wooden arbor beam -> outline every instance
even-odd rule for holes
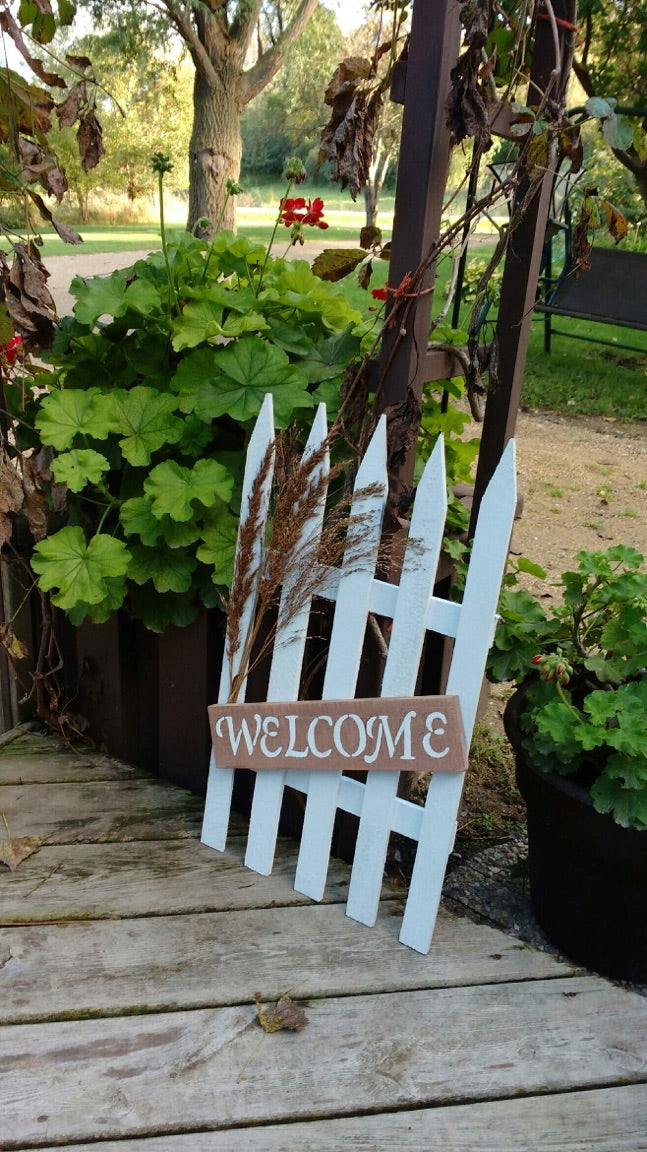
[[[389,284],[398,286],[406,274],[417,268],[440,233],[441,216],[450,155],[450,142],[445,105],[450,88],[450,73],[457,61],[460,42],[460,5],[446,0],[414,0],[410,41],[403,95],[394,88],[394,95],[404,106],[389,276]],[[410,313],[404,334],[399,328],[385,329],[376,377],[381,383],[378,406],[380,412],[406,402],[410,389],[418,400],[428,379],[427,348],[429,336],[432,296],[431,292],[419,297]],[[413,477],[414,457],[412,453],[397,474],[402,483],[409,483]],[[422,289],[432,288],[435,276],[435,263],[431,263],[425,272]]]
[[[531,202],[517,218],[516,210],[528,195],[530,187],[528,178],[522,181],[515,194],[512,213],[513,223],[505,262],[496,332],[499,356],[497,386],[488,394],[478,460],[470,532],[472,536],[482,497],[509,440],[513,437],[517,419],[527,351],[555,171],[550,163]],[[544,9],[537,23],[527,105],[538,109],[547,93],[550,105],[563,106],[572,60],[577,0],[553,0],[555,26]],[[556,59],[556,40],[559,45],[559,59]]]

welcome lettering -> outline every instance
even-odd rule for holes
[[[306,770],[320,770],[465,771],[467,759],[458,699],[453,696],[254,704],[212,705],[209,710],[216,765],[223,768],[296,768]]]

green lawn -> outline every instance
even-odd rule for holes
[[[598,325],[557,317],[554,322],[558,328],[588,336],[597,335],[615,344],[636,344],[643,351],[638,353],[554,335],[552,353],[548,355],[543,352],[543,318],[537,314],[533,319],[522,397],[523,404],[577,414],[595,415],[637,420],[647,420],[647,334],[605,325]],[[44,230],[43,258],[82,251],[86,254],[160,248],[160,230],[150,224],[115,228],[90,226],[81,229],[85,241],[82,249],[66,246],[50,230]],[[332,224],[325,234],[312,229],[313,237],[332,245],[343,240],[356,242],[363,219],[362,207],[359,201],[354,211],[348,209],[349,199],[339,192],[330,196],[331,212],[326,214]],[[239,209],[239,232],[264,243],[269,239],[274,219],[273,208],[251,208]],[[353,275],[347,283],[347,291],[356,307],[375,307],[370,294],[360,289]],[[436,295],[436,310],[442,305],[444,285],[448,275],[448,261],[439,268]],[[374,261],[373,286],[379,286],[387,279],[387,263]],[[280,230],[274,250],[278,255],[284,251],[285,230]],[[478,258],[487,257],[488,251],[479,247]]]

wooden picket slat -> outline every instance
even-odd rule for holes
[[[384,697],[414,696],[425,634],[424,621],[425,609],[433,590],[445,525],[447,506],[447,493],[442,440],[440,437],[418,487],[400,579],[382,687]],[[368,772],[350,883],[347,915],[367,925],[375,924],[392,820],[392,812],[399,781],[399,772]]]
[[[232,796],[234,772],[216,768],[212,752],[208,779],[202,833],[202,842],[216,849],[225,850]],[[274,439],[272,395],[267,393],[248,446],[241,504],[241,524],[248,516],[255,483]],[[263,534],[261,530],[256,537],[253,549],[253,563],[257,570],[257,578],[253,583],[240,622],[241,636],[245,636],[251,626],[255,612],[262,551],[264,543]],[[225,701],[229,698],[232,678],[239,672],[242,653],[239,649],[231,659],[230,638],[228,633],[226,640],[220,682],[219,701]],[[258,520],[262,526],[267,520],[274,466],[273,458],[263,483]],[[241,690],[239,698],[244,700],[246,681]],[[236,559],[239,554],[240,542],[239,538],[236,551]]]
[[[268,701],[295,701],[298,697],[312,596],[306,596],[294,606],[293,594],[295,586],[302,577],[304,563],[309,567],[316,561],[325,508],[325,480],[329,473],[329,456],[327,451],[312,473],[311,482],[317,486],[321,483],[322,495],[307,522],[289,567],[280,602],[276,628],[280,640],[273,657],[267,696]],[[245,862],[247,866],[264,875],[271,873],[285,783],[286,770],[280,768],[257,775],[250,819],[248,847]],[[326,410],[322,403],[318,410],[303,457],[304,464],[323,448],[328,433]]]
[[[347,536],[347,543],[337,597],[322,695],[323,699],[350,698],[354,697],[364,640],[370,595],[381,536],[383,515],[388,491],[388,479],[386,469],[386,419],[382,417],[373,436],[357,474]],[[297,890],[317,901],[324,890],[342,772],[311,773],[308,783],[308,792],[295,885]]]
[[[471,741],[487,654],[493,638],[499,594],[506,564],[516,505],[515,441],[510,442],[483,499],[473,543],[461,608],[460,622],[454,645],[446,692],[459,696],[467,746]],[[400,937],[401,942],[419,951],[426,952],[430,946],[448,857],[452,849],[463,783],[463,774],[431,775]]]

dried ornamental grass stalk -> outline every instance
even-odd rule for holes
[[[362,529],[369,526],[371,518],[369,514],[352,514],[352,503],[382,494],[380,484],[369,485],[339,499],[325,516],[321,532],[308,532],[308,526],[327,499],[330,483],[342,473],[344,466],[338,463],[329,470],[321,467],[331,448],[331,434],[317,449],[306,456],[299,454],[293,435],[284,432],[279,434],[268,448],[253,484],[247,513],[241,522],[234,578],[226,605],[230,678],[229,702],[237,702],[244,681],[264,658],[276,640],[276,624],[271,618],[281,603],[281,625],[284,630],[309,604],[318,591],[327,569],[344,567],[346,573],[358,570],[372,557],[372,550]],[[261,495],[273,460],[275,464],[271,509],[265,525],[261,515]],[[244,634],[243,623],[252,596],[256,602],[249,627]],[[391,545],[389,540],[380,547],[379,563],[387,563]]]

